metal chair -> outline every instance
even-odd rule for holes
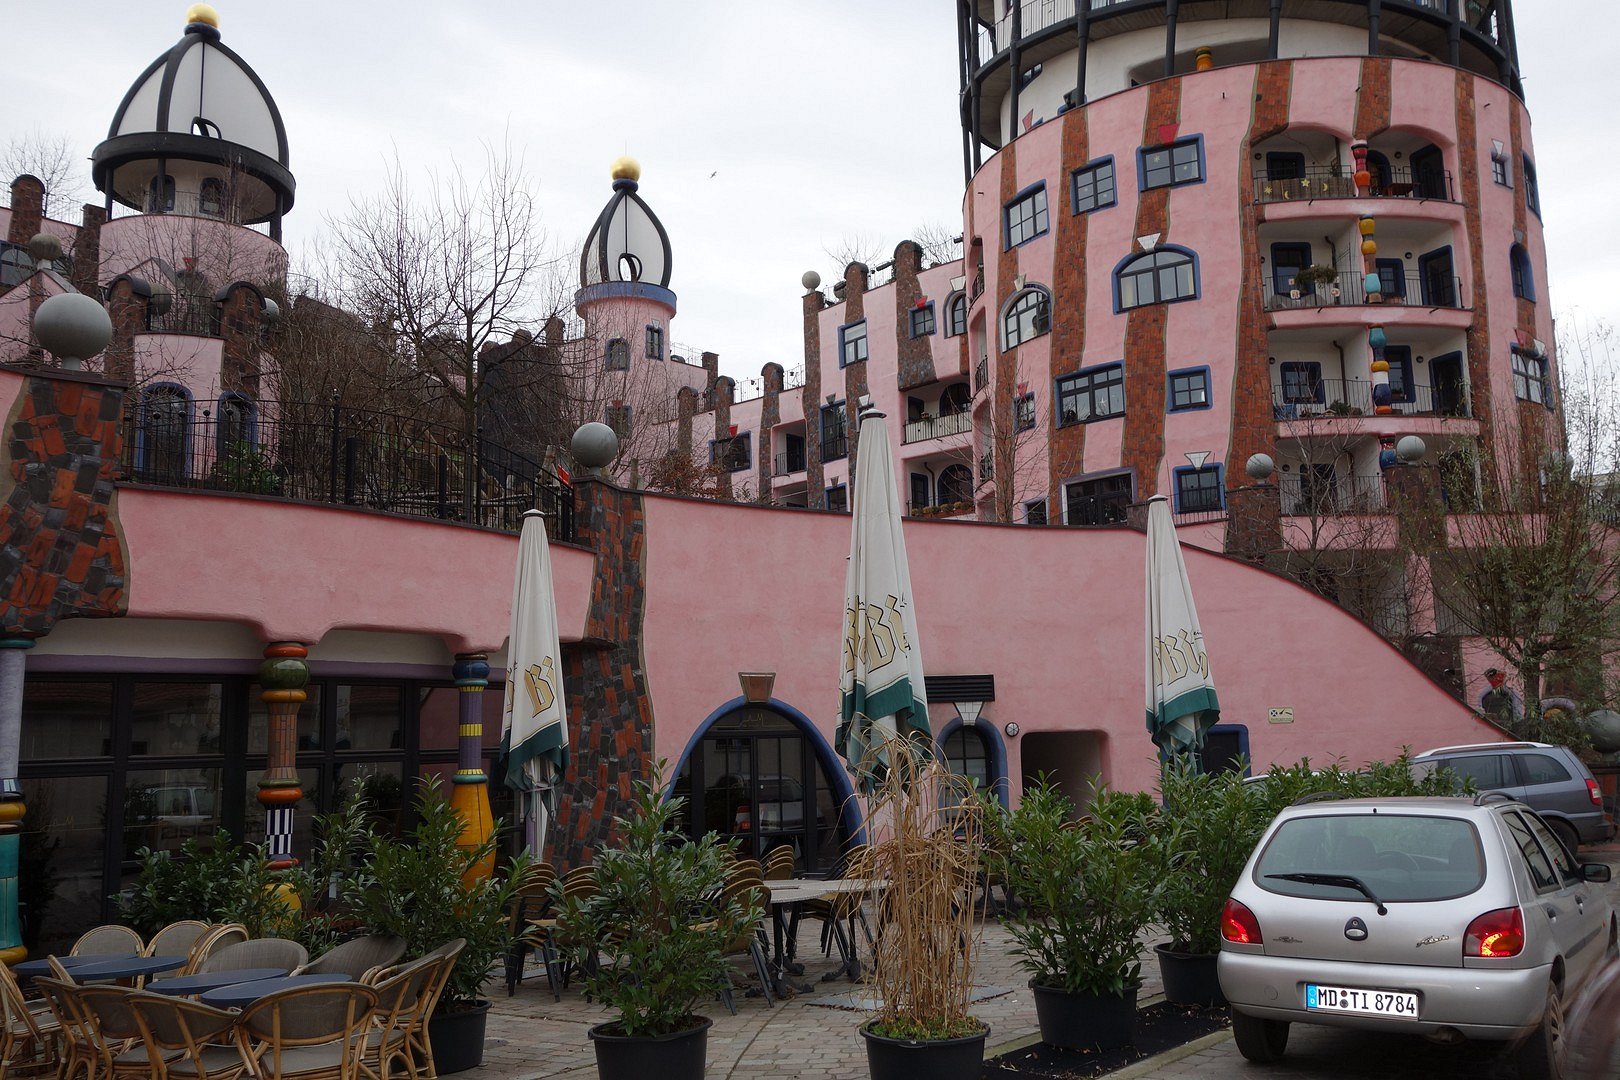
[[[140,992],[126,987],[106,985],[77,987],[76,996],[94,1035],[94,1044],[100,1060],[97,1076],[115,1079],[127,1077],[137,1080],[148,1080],[162,1069],[159,1062],[167,1056],[178,1056],[178,1051],[165,1051],[149,1044],[131,1002]]]
[[[129,1000],[149,1045],[163,1052],[154,1059],[156,1080],[234,1080],[245,1071],[246,1065],[233,1036],[238,1014],[186,999],[147,992],[137,995]]]
[[[347,974],[353,982],[364,982],[369,973],[394,966],[406,952],[406,944],[403,939],[391,936],[373,936],[367,935],[339,944],[325,953],[293,970],[292,974]]]
[[[529,920],[529,936],[534,946],[540,949],[547,969],[548,983],[556,1001],[560,1001],[561,989],[569,982],[570,966],[558,956],[559,948],[571,944],[560,935],[558,920],[554,912],[547,917]],[[593,867],[587,864],[569,871],[563,878],[560,891],[564,900],[573,899],[586,900],[598,891]]]
[[[541,951],[543,960],[547,965],[548,982],[553,979],[549,949],[545,936],[531,929],[530,923],[545,917],[550,901],[550,891],[555,879],[555,870],[550,864],[540,863],[533,868],[515,894],[509,913],[509,931],[513,943],[505,958],[505,976],[509,997],[514,995],[519,984],[522,980],[529,950],[535,948]]]
[[[68,955],[72,956],[89,955],[141,955],[144,948],[144,943],[139,933],[129,927],[116,924],[109,924],[94,928],[86,932],[74,943]]]
[[[54,1074],[58,1066],[62,1027],[45,1002],[40,1002],[38,1009],[31,1008],[8,966],[0,963],[0,1076],[31,1076],[43,1073]]]
[[[308,963],[309,957],[303,946],[289,939],[263,938],[238,943],[213,952],[197,968],[197,973],[224,972],[256,968],[277,968],[290,972]]]
[[[727,956],[745,954],[752,960],[756,975],[760,981],[762,994],[768,1007],[773,1005],[770,971],[765,957],[766,938],[762,925],[757,921],[739,933],[737,938],[727,943],[724,952]],[[762,875],[757,872],[758,862],[743,859],[742,864],[753,863],[754,873],[734,871],[722,892],[720,902],[723,907],[738,900],[750,903],[761,913],[770,912],[770,896]],[[729,980],[721,989],[720,994],[731,1015],[737,1014]]]
[[[169,924],[158,931],[147,944],[141,955],[148,956],[190,954],[194,948],[212,929],[210,924],[197,920],[183,920]]]
[[[213,953],[228,947],[248,941],[250,936],[246,927],[240,924],[220,924],[215,926],[194,944],[187,965],[177,973],[181,975],[196,974]]]
[[[357,1080],[365,1033],[378,1001],[372,987],[350,983],[300,986],[267,996],[245,1009],[239,1016],[234,1032],[248,1073],[259,1080]]]
[[[444,958],[429,956],[397,968],[373,985],[379,999],[372,1029],[367,1032],[359,1065],[360,1072],[371,1080],[388,1080],[396,1063],[402,1064],[411,1078],[419,1077],[419,1071],[412,1054],[411,1035],[413,1028],[424,1023],[435,983],[440,979],[446,962]]]

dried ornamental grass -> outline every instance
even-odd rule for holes
[[[890,765],[871,794],[869,821],[873,842],[851,872],[887,882],[887,888],[878,896],[879,926],[874,960],[865,981],[881,1003],[870,1030],[883,1037],[913,1040],[956,1038],[980,1033],[985,1025],[968,1015],[975,956],[981,940],[974,918],[973,892],[981,866],[983,843],[982,807],[969,779],[954,774],[915,744],[889,748]]]

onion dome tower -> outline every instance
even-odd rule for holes
[[[195,4],[187,11],[184,36],[142,72],[120,102],[106,138],[92,153],[92,177],[97,189],[106,195],[109,214],[115,201],[143,213],[177,213],[219,218],[243,225],[269,223],[271,239],[281,241],[281,219],[294,202],[295,179],[289,169],[288,143],[281,114],[261,78],[232,50],[221,42],[218,14],[208,4]]]
[[[676,295],[670,289],[672,256],[669,238],[661,222],[638,193],[641,166],[633,159],[621,156],[611,167],[613,194],[598,217],[585,242],[580,269],[580,289],[576,296],[576,307],[591,334],[604,343],[604,358],[609,370],[627,370],[632,360],[664,360],[667,356],[667,328],[676,311]]]

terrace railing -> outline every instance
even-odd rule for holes
[[[971,415],[965,411],[933,417],[926,417],[907,421],[903,434],[903,442],[907,444],[971,431],[972,425]]]
[[[1321,379],[1307,385],[1295,385],[1287,391],[1282,387],[1273,387],[1273,411],[1277,420],[1370,416],[1374,414],[1371,380]],[[1466,416],[1466,399],[1460,394],[1438,393],[1433,386],[1413,384],[1399,389],[1391,405],[1395,413],[1401,415],[1431,415]]]
[[[1361,197],[1350,171],[1335,166],[1307,166],[1300,176],[1274,179],[1262,173],[1253,176],[1254,201],[1262,203],[1285,202],[1306,202],[1316,199],[1341,199]],[[1396,167],[1376,173],[1366,196],[1377,198],[1406,198],[1456,201],[1453,177],[1449,171],[1421,170],[1415,174],[1410,167]]]
[[[479,437],[471,438],[447,425],[329,403],[259,402],[249,414],[235,409],[198,418],[154,406],[136,404],[126,411],[121,483],[250,495],[301,502],[352,507],[517,532],[527,509],[542,509],[553,540],[575,539],[573,488],[557,474],[525,455]]]
[[[1289,279],[1280,286],[1275,275],[1268,276],[1261,285],[1265,310],[1269,311],[1369,304],[1362,273],[1342,271],[1329,281],[1298,284],[1296,279]],[[1382,286],[1393,291],[1379,293],[1378,305],[1440,308],[1461,308],[1464,295],[1460,280],[1456,275],[1409,272],[1380,280]]]

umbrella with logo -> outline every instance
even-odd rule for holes
[[[863,398],[858,438],[858,466],[854,483],[851,546],[847,569],[840,683],[840,716],[835,745],[864,790],[870,791],[888,768],[891,741],[896,737],[928,739],[931,735],[918,633],[891,450],[884,415]]]
[[[537,510],[528,510],[522,522],[511,610],[501,752],[506,764],[505,784],[522,796],[527,846],[537,855],[542,852],[554,803],[554,786],[568,764],[568,739],[561,667],[561,657],[548,542],[543,515]]]
[[[1166,497],[1159,495],[1150,499],[1147,518],[1146,568],[1146,721],[1149,732],[1164,757],[1185,756],[1195,768],[1209,730],[1219,719],[1219,706],[1186,568]]]

